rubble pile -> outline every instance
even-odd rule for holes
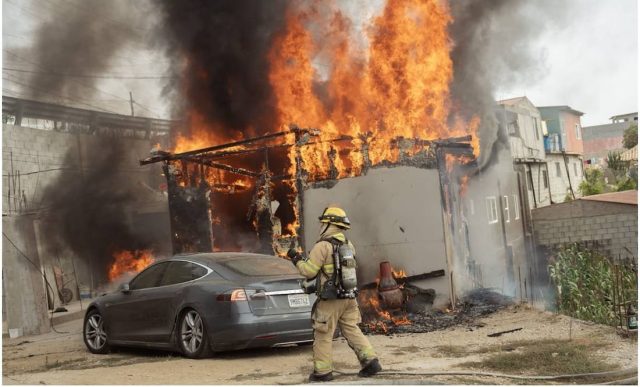
[[[470,292],[462,298],[455,308],[442,311],[433,309],[429,311],[413,312],[399,311],[392,314],[390,319],[383,315],[364,315],[361,328],[365,334],[380,334],[389,335],[407,333],[423,333],[441,330],[454,326],[464,325],[472,330],[484,326],[476,320],[479,318],[491,314],[513,303],[512,299],[493,290],[484,288],[480,288]],[[406,305],[404,309],[410,309],[410,305]],[[403,321],[399,325],[397,321]]]

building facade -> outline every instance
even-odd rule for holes
[[[498,101],[499,108],[497,114],[499,120],[508,133],[510,148],[515,170],[519,174],[521,182],[526,183],[526,191],[524,208],[531,209],[548,205],[552,202],[549,187],[549,182],[544,143],[544,139],[546,135],[546,127],[539,111],[527,97],[517,97],[509,99]]]
[[[606,167],[606,160],[609,152],[624,152],[623,141],[624,130],[637,123],[638,114],[636,113],[614,116],[610,118],[611,122],[607,124],[591,126],[583,128],[584,160],[585,164],[589,164],[595,166]]]
[[[583,179],[584,174],[583,163],[583,129],[581,123],[581,117],[583,113],[563,104],[562,106],[537,107],[547,128],[547,135],[544,140],[549,183],[548,186],[551,203],[560,203],[570,199],[580,198],[581,194],[578,188]]]
[[[71,181],[76,178],[86,182],[87,188],[96,182],[89,178],[96,170],[90,160],[107,152],[106,139],[117,137],[122,142],[124,151],[119,154],[119,162],[114,161],[114,171],[124,179],[136,182],[134,195],[138,199],[134,206],[125,208],[126,222],[131,228],[145,229],[147,235],[158,235],[159,244],[153,247],[156,251],[168,250],[169,233],[166,195],[156,188],[162,179],[160,170],[139,166],[138,160],[148,154],[153,145],[167,136],[171,122],[140,117],[131,117],[3,96],[2,164],[4,193],[2,202],[3,228],[3,327],[19,336],[47,332],[50,327],[48,311],[70,301],[63,295],[68,294],[71,300],[80,298],[82,294],[96,295],[101,285],[97,280],[96,272],[106,276],[107,268],[95,264],[95,257],[79,256],[62,244],[54,246],[45,232],[44,222],[48,211],[50,186],[60,187],[59,180],[64,177]]]

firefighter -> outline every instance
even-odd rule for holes
[[[353,245],[346,238],[342,231],[350,229],[350,223],[343,209],[335,207],[327,207],[319,218],[321,225],[320,238],[311,251],[308,258],[304,259],[297,251],[291,248],[287,254],[300,273],[308,279],[316,278],[318,298],[312,309],[312,317],[314,333],[313,353],[314,369],[308,381],[332,381],[332,341],[336,327],[339,326],[343,336],[357,356],[362,368],[358,375],[362,377],[371,377],[382,370],[373,348],[358,326],[361,316],[356,299],[355,252]],[[335,269],[337,263],[339,269]]]

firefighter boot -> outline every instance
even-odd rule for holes
[[[377,358],[374,358],[365,364],[358,374],[361,377],[369,377],[373,376],[379,372],[383,370]]]
[[[331,372],[324,374],[316,374],[314,371],[309,377],[309,382],[326,382],[331,381],[334,379],[332,373],[333,372]]]

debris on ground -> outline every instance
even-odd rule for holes
[[[522,330],[523,328],[519,327],[521,328],[518,328],[507,330],[502,331],[486,335],[489,337],[498,337],[503,335],[504,334],[515,332]]]
[[[476,321],[480,317],[491,314],[513,304],[513,300],[509,297],[503,295],[492,289],[482,288],[468,292],[452,310],[432,310],[415,313],[406,310],[413,310],[409,301],[402,310],[389,312],[375,309],[373,313],[365,308],[361,328],[365,334],[381,334],[388,335],[406,333],[425,333],[444,329],[454,326],[465,325],[471,330],[484,326]]]

